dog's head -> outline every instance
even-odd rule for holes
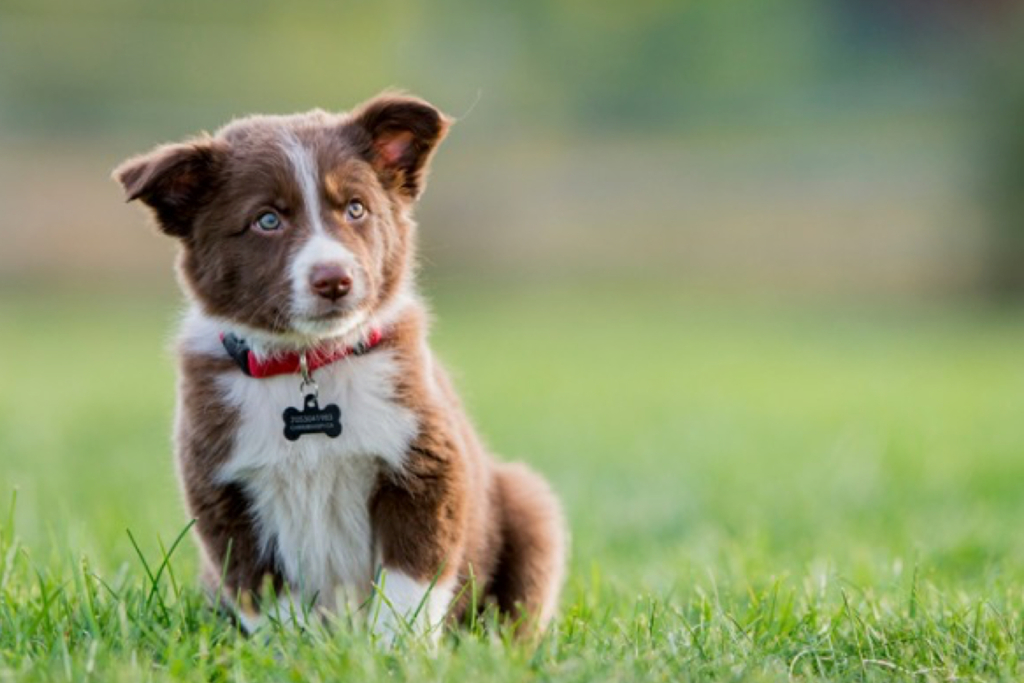
[[[214,135],[159,147],[147,154],[127,160],[114,173],[130,200],[138,199],[150,207],[162,231],[180,240],[183,249],[179,266],[183,282],[208,313],[258,331],[286,337],[312,339],[342,335],[359,326],[400,294],[410,271],[414,238],[410,209],[423,190],[428,163],[450,120],[422,99],[386,93],[343,115],[318,111],[288,116],[255,116],[233,121]]]

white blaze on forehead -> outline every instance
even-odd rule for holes
[[[293,168],[297,185],[300,189],[306,214],[311,228],[314,232],[322,234],[326,232],[322,222],[319,183],[319,171],[315,157],[311,149],[305,146],[293,132],[285,130],[282,135],[282,146]]]
[[[330,236],[323,222],[321,209],[319,171],[314,152],[301,141],[294,132],[285,129],[281,136],[281,144],[291,164],[296,183],[300,190],[310,233],[308,237],[291,257],[289,272],[292,290],[293,310],[300,318],[314,313],[318,303],[317,296],[310,291],[309,278],[313,268],[321,264],[338,264],[347,269],[353,280],[352,290],[347,298],[351,301],[361,300],[363,287],[356,258],[341,242]],[[362,322],[361,316],[354,316],[344,322],[344,327],[354,327]],[[292,321],[301,325],[302,321]],[[331,330],[336,334],[340,330]]]

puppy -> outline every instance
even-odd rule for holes
[[[566,537],[560,508],[548,485],[524,464],[500,464],[488,454],[470,424],[446,374],[428,346],[427,311],[415,287],[416,226],[410,214],[423,188],[430,158],[449,128],[449,119],[421,99],[385,93],[347,113],[312,112],[287,116],[253,116],[233,121],[214,134],[164,146],[124,162],[113,174],[128,196],[147,205],[161,230],[179,242],[178,276],[189,303],[178,337],[178,396],[175,435],[177,470],[202,557],[204,583],[211,593],[228,602],[247,632],[272,617],[299,622],[320,611],[366,615],[373,631],[389,642],[406,632],[438,634],[443,621],[466,616],[471,607],[494,604],[527,634],[542,630],[554,614],[563,577]]]

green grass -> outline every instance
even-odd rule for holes
[[[173,376],[167,345],[176,304],[158,296],[0,294],[0,489],[19,489],[12,520],[0,515],[0,681],[75,680],[115,681],[550,680],[734,680],[1019,679],[1024,673],[1024,495],[1024,317],[1020,312],[948,307],[784,306],[710,302],[657,287],[531,287],[519,290],[448,285],[436,298],[435,345],[451,367],[482,432],[503,457],[527,460],[550,477],[565,501],[573,532],[572,561],[559,619],[538,647],[511,644],[500,630],[481,626],[448,634],[436,654],[417,644],[397,655],[372,648],[364,632],[344,626],[302,633],[280,630],[249,640],[208,610],[195,586],[196,554],[187,539],[163,563],[186,521],[178,500],[169,447]]]

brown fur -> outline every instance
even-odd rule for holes
[[[281,587],[281,581],[275,570],[273,557],[261,553],[246,493],[236,484],[217,485],[211,475],[229,456],[237,419],[235,412],[225,405],[214,380],[220,372],[235,371],[231,360],[183,353],[179,367],[181,378],[181,401],[190,408],[182,412],[176,436],[178,471],[190,515],[195,521],[203,559],[203,580],[209,590],[215,591],[222,583],[229,588],[229,597],[258,592],[269,578],[277,589]]]
[[[430,157],[447,130],[448,120],[423,100],[387,93],[342,116],[318,111],[296,117],[253,117],[233,122],[213,136],[161,147],[149,154],[129,160],[115,172],[129,199],[140,199],[151,208],[162,230],[180,240],[179,272],[184,288],[207,314],[281,337],[283,346],[345,344],[347,339],[326,337],[296,342],[288,279],[290,259],[309,236],[308,226],[317,219],[355,258],[368,289],[362,302],[321,302],[324,315],[345,318],[361,307],[372,314],[384,310],[411,281],[416,236],[410,209],[423,190]],[[376,487],[368,503],[374,538],[386,569],[400,571],[420,581],[455,578],[457,593],[471,578],[484,599],[515,618],[528,616],[528,633],[544,626],[554,611],[564,563],[564,526],[556,500],[544,481],[522,465],[500,465],[483,449],[443,369],[431,360],[426,345],[426,314],[415,305],[393,322],[381,347],[394,351],[400,369],[393,399],[416,415],[418,429],[399,470],[381,466]],[[216,483],[215,474],[231,454],[239,417],[223,398],[216,377],[240,370],[225,356],[209,356],[181,348],[177,449],[181,482],[203,553],[208,585],[222,576],[230,596],[255,595],[269,578],[278,589],[282,583],[273,552],[261,552],[247,494],[239,485]],[[316,150],[321,216],[310,216],[280,139],[285,134]],[[270,207],[285,224],[279,232],[261,234],[252,227],[253,217]],[[345,207],[355,196],[368,206],[368,216],[354,222]],[[452,611],[462,615],[470,603],[466,594]]]

